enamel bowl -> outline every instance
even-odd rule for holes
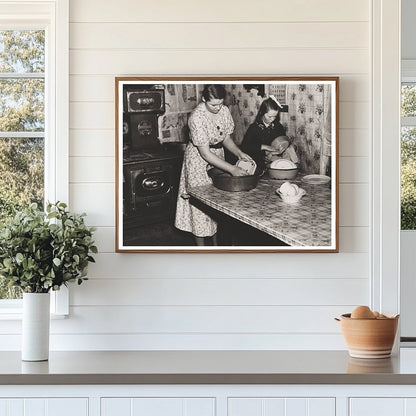
[[[273,179],[290,180],[296,178],[298,171],[298,167],[292,161],[284,159],[277,159],[267,165],[267,167],[269,176]]]

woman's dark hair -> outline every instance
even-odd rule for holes
[[[265,114],[271,110],[278,111],[277,118],[276,116],[276,121],[280,121],[280,112],[282,109],[277,103],[276,101],[271,98],[266,98],[261,104],[256,117],[255,120],[257,123],[261,123],[264,115]]]
[[[208,84],[207,86],[206,84],[202,93],[202,97],[203,97],[205,101],[209,101],[212,99],[225,99],[226,95],[226,91],[224,87],[222,85],[218,84]]]

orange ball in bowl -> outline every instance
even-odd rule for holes
[[[352,319],[375,319],[376,317],[373,312],[372,312],[368,306],[358,306],[352,311],[351,316]]]

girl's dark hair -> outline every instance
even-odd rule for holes
[[[276,101],[271,98],[266,98],[261,104],[256,117],[255,120],[257,123],[261,123],[264,115],[265,114],[271,110],[279,111],[276,118],[276,121],[280,121],[280,112],[282,109],[276,102]]]
[[[202,93],[202,97],[203,97],[205,101],[209,101],[212,99],[225,99],[226,95],[226,91],[224,87],[222,85],[218,84],[208,84],[207,86],[206,84]]]

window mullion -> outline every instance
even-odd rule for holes
[[[416,125],[416,117],[402,117],[401,120],[401,126],[404,127],[415,127]]]
[[[39,132],[40,131],[32,132],[29,131],[25,132],[0,132],[0,138],[43,138],[45,137],[45,133],[43,131]]]
[[[0,71],[0,79],[45,79],[45,73],[16,73],[1,73]]]

